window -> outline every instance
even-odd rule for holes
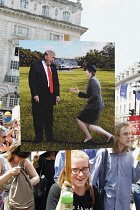
[[[122,112],[122,106],[120,104],[120,115]]]
[[[63,41],[63,36],[58,34],[54,34],[50,33],[50,37],[49,40],[56,41]]]
[[[14,29],[13,34],[16,35],[24,37],[29,37],[29,28],[17,25],[14,25]]]
[[[0,0],[0,5],[4,5],[4,0]]]
[[[132,99],[132,92],[129,92],[129,99]]]
[[[116,108],[116,114],[118,114],[118,105]]]
[[[3,97],[2,100],[2,105],[3,107],[7,107],[7,97]]]
[[[10,68],[12,69],[16,69],[19,70],[19,63],[20,62],[16,61],[11,60],[11,64]]]
[[[20,0],[20,9],[25,10],[29,7],[28,6],[29,2],[26,0]]]
[[[18,47],[15,47],[15,56],[18,56],[19,52],[18,54]]]
[[[56,7],[55,12],[55,16],[58,16],[58,9]]]
[[[126,104],[124,104],[124,113],[126,113]]]
[[[9,106],[9,107],[13,107],[17,105],[18,105],[18,97],[17,99],[14,95],[10,95]]]
[[[7,96],[2,97],[2,106],[5,107],[13,107],[19,104],[19,98],[17,98],[14,94],[10,95],[10,94]]]
[[[46,6],[42,6],[42,15],[45,16],[49,17],[50,15],[50,7]]]
[[[66,11],[63,12],[62,20],[68,22],[70,22],[70,13]]]
[[[127,70],[126,75],[129,76],[129,71],[128,72]]]

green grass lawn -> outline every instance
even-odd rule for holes
[[[34,133],[32,116],[31,105],[31,97],[28,82],[28,77],[29,67],[20,67],[20,103],[21,111],[20,109],[21,117],[21,139],[25,141],[22,142],[22,150],[27,151],[41,151],[67,149],[97,148],[102,147],[109,147],[110,145],[105,146],[103,145],[96,145],[92,146],[81,144],[85,137],[83,132],[78,125],[76,119],[76,115],[82,110],[86,103],[86,99],[79,98],[76,94],[70,92],[69,89],[73,87],[77,87],[80,91],[86,92],[87,82],[88,84],[88,79],[85,75],[84,69],[77,69],[72,72],[64,72],[62,71],[58,72],[59,79],[60,85],[60,95],[61,99],[60,103],[54,106],[54,128],[53,126],[54,139],[56,139],[56,143],[46,143],[45,138],[42,143],[38,144],[32,144],[32,142],[28,142],[28,140],[34,140]],[[115,79],[114,81],[115,75],[114,71],[100,71],[98,68],[96,76],[99,80],[101,84],[102,90],[102,94],[105,105],[105,108],[103,108],[98,124],[100,126],[104,129],[113,134],[114,134],[115,97]],[[97,142],[101,144],[107,141],[107,137],[90,131],[95,142]]]

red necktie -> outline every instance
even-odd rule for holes
[[[52,72],[51,74],[50,66],[47,66],[48,76],[49,80],[50,92],[51,93],[53,93],[54,92],[53,87]]]

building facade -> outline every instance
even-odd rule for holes
[[[140,109],[140,66],[140,62],[137,62],[132,66],[127,69],[116,75],[115,92],[115,115],[116,123],[121,122],[123,122],[129,119],[129,117],[132,113],[135,115],[139,115]]]
[[[0,106],[0,110],[11,110],[15,105],[19,104],[19,57],[18,44],[19,40],[43,40],[60,41],[68,39],[74,41],[79,41],[81,35],[86,32],[87,28],[81,26],[81,18],[82,6],[79,0],[76,2],[65,0],[0,0],[0,29],[1,33],[0,38]]]

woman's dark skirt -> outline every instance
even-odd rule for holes
[[[77,115],[77,119],[81,120],[83,122],[90,124],[96,125],[98,122],[100,116],[101,110],[102,109],[85,109],[85,108]]]

